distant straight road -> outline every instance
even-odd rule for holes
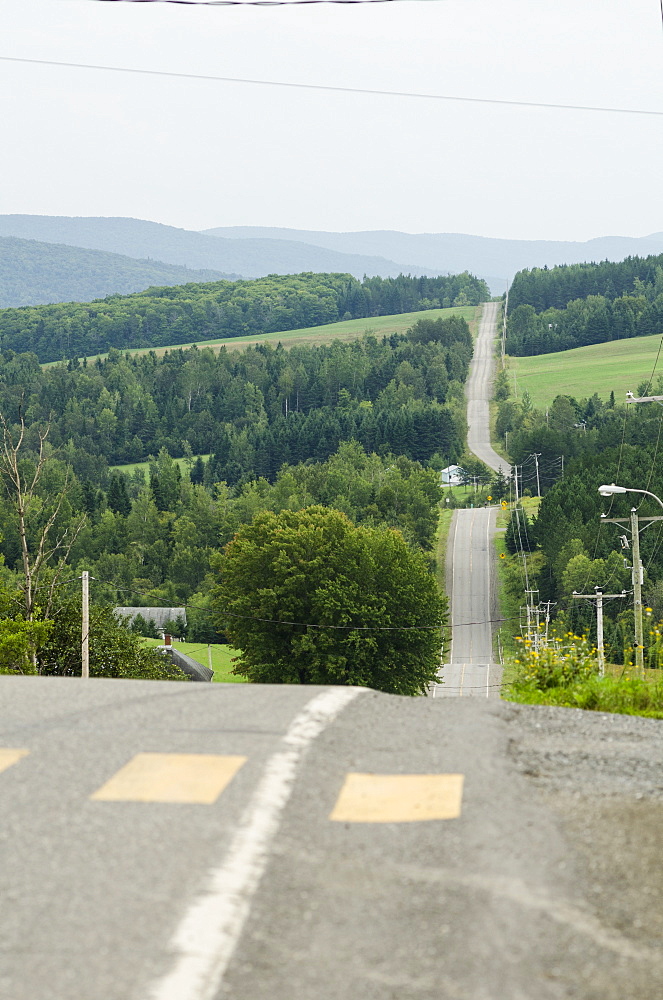
[[[492,563],[494,559],[492,537],[495,527],[495,510],[490,508],[455,510],[452,521],[447,550],[447,591],[451,598],[451,626],[452,636],[450,660],[442,669],[443,684],[436,687],[435,696],[498,696],[501,671],[493,662],[492,633],[493,604],[491,582]]]
[[[496,333],[497,301],[484,304],[477,337],[474,347],[474,355],[466,387],[468,432],[468,449],[494,471],[502,470],[507,477],[511,470],[511,466],[492,449],[490,442],[489,403],[492,396],[492,381],[494,370],[494,352]]]
[[[495,606],[491,583],[494,572],[494,552],[491,539],[495,529],[495,510],[488,508],[456,510],[452,520],[447,551],[446,580],[450,598],[452,638],[449,662],[444,664],[440,674],[441,684],[434,688],[434,696],[498,696],[501,671],[493,662],[492,623]],[[491,397],[498,303],[492,302],[484,305],[469,376],[466,388],[469,450],[496,472],[501,469],[508,476],[511,468],[490,446],[489,401]]]

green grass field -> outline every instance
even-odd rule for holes
[[[232,674],[233,665],[231,659],[238,652],[228,645],[215,644],[211,646],[212,652],[212,668],[214,672],[213,681],[223,683],[248,683],[245,679]],[[181,642],[174,640],[173,646],[203,665],[208,667],[208,648],[206,644]],[[162,645],[162,639],[143,639],[146,645],[154,647]]]
[[[654,335],[577,348],[568,351],[530,357],[507,357],[511,391],[520,399],[526,389],[537,408],[542,409],[549,405],[558,394],[565,394],[579,399],[589,397],[595,393],[605,400],[613,390],[618,403],[624,402],[627,391],[637,392],[637,384],[648,380],[653,369],[660,343],[660,336]]]
[[[130,463],[123,465],[112,466],[111,469],[119,471],[127,475],[131,475],[137,470],[141,470],[146,479],[149,473],[149,461]],[[183,476],[188,475],[188,471],[184,458],[177,458],[173,460],[179,465]],[[210,453],[200,456],[205,462],[210,458]]]
[[[379,337],[388,336],[394,333],[404,333],[420,318],[435,319],[455,315],[462,315],[473,329],[479,317],[482,306],[461,306],[444,309],[436,309],[385,316],[357,319],[309,328],[265,334],[194,342],[155,348],[127,349],[131,355],[141,355],[153,350],[158,357],[169,351],[180,349],[185,350],[193,346],[210,347],[216,350],[224,347],[236,349],[263,343],[277,344],[281,341],[285,347],[311,343],[325,344],[335,340],[350,341],[361,337],[365,334],[372,334]],[[88,357],[88,363],[100,358],[104,360],[107,354]],[[46,368],[63,362],[50,362],[41,366]]]

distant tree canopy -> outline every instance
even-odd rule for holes
[[[242,650],[235,671],[255,682],[274,683],[361,685],[396,694],[411,695],[425,693],[439,670],[442,626],[446,620],[446,604],[422,555],[409,549],[400,533],[391,529],[355,527],[343,513],[314,505],[299,511],[262,512],[238,532],[219,561],[220,581],[213,595],[219,623],[234,646]]]
[[[518,272],[509,291],[509,308],[506,349],[511,355],[533,355],[558,351],[613,340],[660,333],[663,329],[663,255],[644,258],[632,257],[620,263],[569,265]]]
[[[433,277],[366,278],[361,282],[348,274],[327,274],[273,275],[253,280],[223,281],[156,288],[132,295],[114,295],[87,304],[71,303],[0,310],[0,339],[3,349],[34,353],[40,363],[106,353],[111,348],[120,349],[154,347],[310,327],[345,319],[386,315],[433,308],[479,304],[491,297],[486,283],[466,272],[460,275]]]

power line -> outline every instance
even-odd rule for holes
[[[288,6],[306,4],[333,3],[340,4],[377,3],[400,2],[400,0],[94,0],[94,2],[153,3],[166,3],[196,6],[260,6],[264,7],[281,6]]]
[[[454,625],[442,623],[436,625],[384,626],[336,625],[294,621],[267,618],[251,615],[244,615],[225,610],[219,611],[206,607],[184,603],[178,606],[187,609],[199,610],[209,614],[213,614],[219,618],[225,616],[271,624],[297,626],[311,628],[353,631],[401,631],[424,630],[438,630],[442,628],[454,628],[488,624],[501,623],[510,620],[516,620],[516,617],[510,618],[503,617],[481,621],[465,622]],[[131,588],[114,588],[117,593],[130,593],[145,597],[151,597],[149,593]],[[112,587],[114,585],[109,581],[100,581]],[[150,605],[155,607],[159,606],[170,608],[170,605]]]
[[[145,69],[6,56],[0,54],[0,61],[29,64],[136,74],[141,75],[244,84],[306,90],[370,95],[503,106],[559,110],[663,117],[663,110],[655,110],[582,105],[485,98],[351,87],[232,77]]]

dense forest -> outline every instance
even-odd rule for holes
[[[369,317],[451,306],[475,305],[491,297],[485,282],[468,274],[437,277],[364,278],[362,283],[348,274],[312,274],[274,275],[250,281],[226,281],[157,288],[133,295],[114,295],[88,304],[73,303],[0,310],[0,344],[3,350],[34,353],[40,363],[86,357],[116,349],[160,347],[229,337],[276,332],[326,324],[345,319]]]
[[[620,263],[572,265],[518,272],[509,291],[509,308],[506,348],[508,353],[516,356],[549,353],[597,343],[663,332],[663,255],[644,258],[631,257]]]
[[[464,318],[419,321],[406,336],[285,349],[261,345],[246,350],[176,349],[159,358],[153,353],[131,358],[115,351],[91,364],[72,362],[42,369],[33,355],[5,353],[0,359],[0,410],[14,439],[25,420],[24,464],[28,474],[45,428],[49,455],[30,522],[36,533],[60,496],[66,496],[51,530],[55,533],[77,526],[68,562],[73,573],[83,566],[93,572],[95,599],[119,605],[191,605],[191,637],[213,636],[208,599],[214,555],[258,510],[293,510],[319,503],[344,511],[357,524],[399,527],[411,546],[429,552],[434,542],[439,498],[438,469],[462,456],[465,425],[463,388],[472,352],[471,334]],[[8,574],[21,569],[15,505],[6,497],[0,500],[0,551]],[[111,465],[150,457],[149,473],[108,469]]]
[[[100,483],[107,466],[142,461],[164,448],[173,456],[214,453],[208,475],[234,484],[244,476],[262,475],[272,478],[284,461],[326,460],[341,440],[357,439],[370,451],[391,452],[426,461],[436,450],[454,461],[462,450],[463,420],[447,402],[450,383],[464,382],[472,352],[471,337],[466,321],[456,316],[415,325],[410,335],[380,340],[370,336],[353,342],[316,346],[296,346],[289,350],[262,344],[245,350],[175,349],[158,358],[153,352],[131,357],[115,351],[91,364],[76,362],[42,369],[33,355],[4,354],[0,363],[0,408],[9,420],[17,421],[20,409],[30,425],[50,423],[50,443],[63,452],[78,475]]]

